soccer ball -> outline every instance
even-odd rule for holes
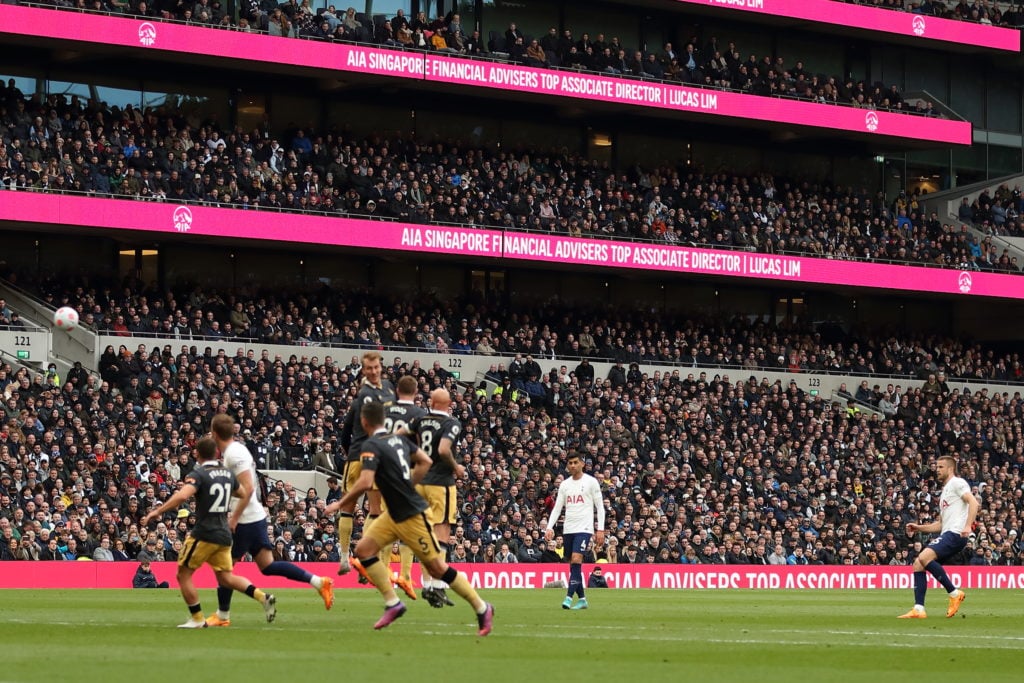
[[[61,307],[55,311],[53,318],[53,323],[56,328],[68,331],[76,327],[79,321],[79,314],[73,307]]]

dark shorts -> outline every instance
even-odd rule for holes
[[[928,547],[935,553],[939,562],[942,562],[958,554],[966,547],[968,540],[956,532],[948,531],[942,534],[930,542]]]
[[[248,553],[254,558],[263,549],[273,550],[274,546],[270,541],[267,532],[267,519],[245,524],[240,523],[236,526],[231,549],[231,555],[236,561]]]
[[[563,534],[563,545],[567,552],[574,553],[584,554],[588,552],[591,546],[592,534],[586,533],[573,533],[569,534]]]

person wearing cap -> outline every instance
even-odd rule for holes
[[[267,515],[260,497],[255,488],[258,480],[255,463],[250,452],[243,443],[235,439],[235,420],[227,414],[217,414],[211,422],[211,432],[224,464],[238,480],[241,495],[228,520],[232,535],[230,554],[234,561],[238,561],[247,553],[254,559],[262,574],[280,576],[309,585],[320,594],[328,611],[334,603],[333,580],[329,577],[316,576],[292,563],[273,559],[274,546],[270,541],[267,531]],[[225,627],[230,625],[231,588],[222,585],[218,590],[218,610],[205,621],[211,626]]]
[[[608,588],[608,584],[606,579],[603,574],[602,566],[598,564],[594,566],[594,567],[588,579],[587,586],[589,588]]]
[[[566,596],[562,603],[563,609],[583,610],[588,608],[582,573],[583,553],[592,553],[592,539],[600,548],[604,542],[605,510],[600,486],[596,479],[583,471],[586,453],[574,452],[568,456],[566,466],[569,476],[565,478],[559,486],[557,497],[548,519],[544,540],[551,541],[554,537],[554,528],[564,508],[563,536],[566,547],[570,549],[570,577]],[[574,596],[579,598],[574,605]],[[595,529],[595,512],[597,520]]]

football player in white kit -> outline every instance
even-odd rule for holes
[[[563,527],[564,546],[571,552],[570,563],[570,577],[566,596],[562,604],[563,609],[587,609],[588,605],[585,595],[582,568],[583,554],[591,548],[592,537],[600,547],[604,541],[605,510],[600,485],[595,478],[583,472],[583,455],[573,452],[565,463],[570,476],[562,481],[559,487],[556,501],[547,523],[545,538],[549,542],[554,536],[554,527],[564,506],[565,516]],[[578,596],[579,600],[573,605],[573,596]],[[595,513],[597,518],[597,528],[595,532]]]
[[[954,586],[940,562],[958,554],[965,548],[980,506],[966,481],[956,475],[956,460],[949,456],[941,456],[935,461],[936,478],[943,486],[940,498],[940,520],[926,524],[908,523],[905,530],[909,536],[919,532],[940,534],[918,556],[913,563],[915,605],[911,610],[898,618],[919,619],[926,618],[924,603],[927,586],[926,571],[932,574],[948,593],[947,618],[956,614],[965,597],[964,592]]]
[[[297,582],[308,584],[319,593],[327,609],[334,605],[333,580],[329,577],[315,575],[290,562],[273,560],[272,547],[267,531],[267,515],[257,490],[257,474],[253,457],[244,444],[235,439],[235,420],[228,415],[219,413],[212,419],[211,430],[224,464],[237,478],[242,493],[228,520],[233,535],[231,553],[234,563],[248,553],[256,563],[262,574],[282,576]],[[218,592],[218,611],[206,619],[208,626],[225,627],[230,625],[231,589],[218,588]],[[272,621],[275,615],[268,611],[267,620]]]

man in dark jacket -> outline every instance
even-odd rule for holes
[[[169,583],[166,581],[158,583],[154,574],[152,571],[150,562],[144,561],[139,566],[133,578],[133,588],[169,588]]]

